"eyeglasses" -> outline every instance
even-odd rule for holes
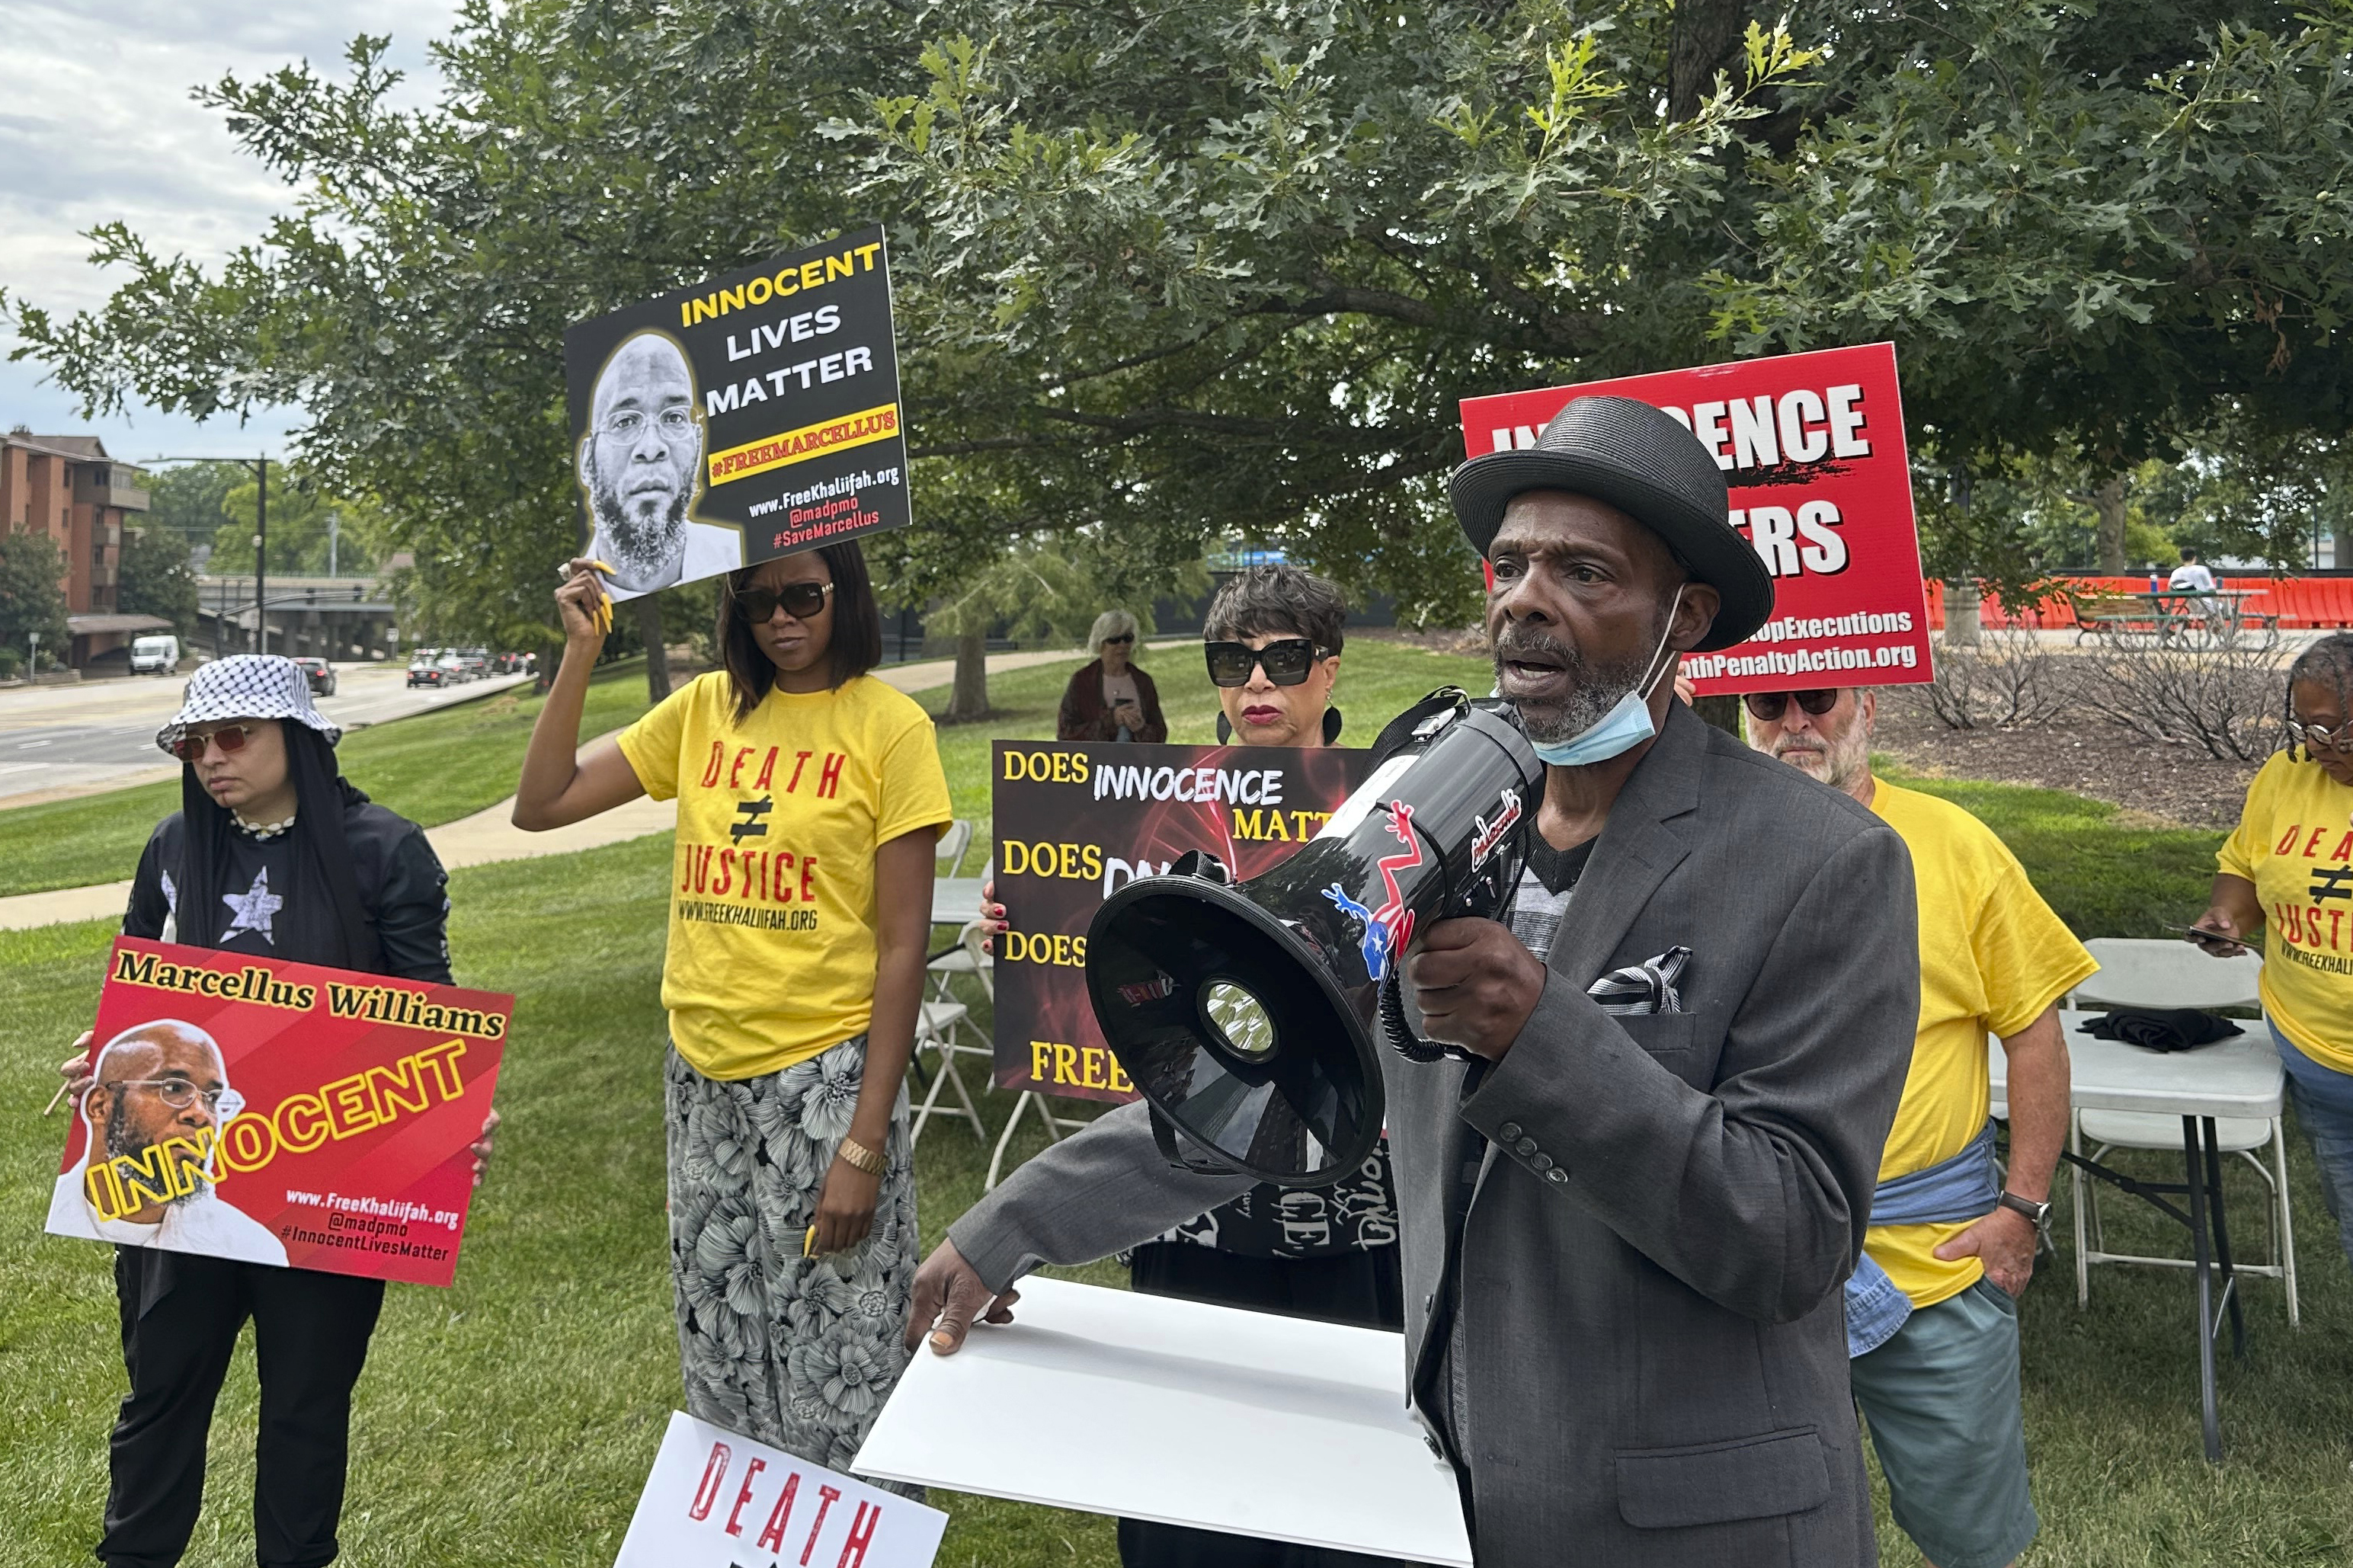
[[[1827,713],[1836,706],[1840,693],[1838,689],[1819,689],[1788,693],[1756,693],[1746,695],[1744,701],[1748,712],[1761,722],[1775,722],[1782,718],[1789,702],[1794,700],[1807,714],[1818,717]]]
[[[251,724],[224,725],[206,734],[185,733],[170,744],[170,753],[182,762],[192,763],[201,761],[205,754],[208,742],[216,744],[223,755],[232,755],[243,750],[256,727]]]
[[[690,436],[694,426],[691,413],[686,406],[673,405],[659,410],[653,419],[664,440],[675,443]],[[622,439],[634,439],[643,430],[648,416],[640,410],[623,409],[609,414],[599,426],[604,434]]]
[[[1102,638],[1102,646],[1124,646],[1132,645],[1135,639],[1134,634],[1123,634],[1116,636]]]
[[[1269,681],[1275,686],[1293,686],[1304,682],[1317,659],[1329,655],[1305,637],[1275,640],[1256,650],[1240,641],[1207,641],[1204,646],[1208,675],[1213,684],[1228,689],[1248,685],[1254,668],[1262,667]]]
[[[219,1116],[226,1106],[227,1114],[233,1116],[243,1105],[243,1099],[234,1090],[227,1088],[205,1089],[185,1077],[169,1076],[156,1079],[119,1080],[106,1086],[118,1089],[150,1088],[165,1105],[174,1109],[185,1109],[201,1096],[208,1110]]]
[[[774,590],[753,587],[735,590],[734,600],[753,625],[766,623],[780,605],[795,619],[806,621],[822,614],[836,585],[830,580],[823,583],[802,581],[785,584],[782,588]]]
[[[2353,752],[2353,720],[2334,729],[2324,729],[2320,726],[2291,719],[2287,725],[2291,739],[2301,742],[2312,752]]]

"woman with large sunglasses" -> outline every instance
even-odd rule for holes
[[[1133,742],[1155,744],[1166,741],[1167,729],[1152,677],[1132,662],[1139,633],[1135,617],[1126,610],[1112,609],[1099,615],[1090,630],[1087,647],[1096,657],[1071,676],[1058,710],[1057,738],[1063,742]]]
[[[836,1469],[847,1469],[906,1361],[901,1343],[919,1244],[904,1080],[922,994],[937,838],[952,814],[929,716],[912,700],[867,673],[881,660],[881,621],[860,545],[847,541],[730,574],[720,581],[717,637],[724,668],[692,680],[621,735],[575,753],[585,693],[610,614],[594,562],[575,561],[555,597],[567,637],[564,659],[530,741],[513,819],[529,831],[572,824],[644,795],[679,801],[662,996],[670,1028],[665,1065],[670,1251],[687,1405],[692,1415]]]
[[[241,655],[203,665],[187,683],[181,710],[156,737],[182,764],[182,808],[156,827],[139,860],[122,930],[128,935],[441,984],[450,983],[444,871],[419,826],[376,804],[341,776],[333,749],[341,731],[316,710],[304,671],[285,658]],[[110,1443],[111,1489],[97,1557],[111,1565],[178,1563],[197,1521],[213,1405],[244,1320],[253,1319],[261,1400],[254,1488],[257,1562],[268,1568],[332,1561],[345,1483],[351,1402],[385,1294],[382,1280],[160,1249],[170,1216],[153,1226],[119,1225],[124,1235],[114,1263],[129,1389]],[[85,1035],[66,1067],[75,1096],[108,1096],[103,1120],[157,1123],[173,1113],[208,1121],[224,1110],[185,1079],[216,1058],[153,1027],[123,1048],[153,1068],[84,1073]],[[475,1148],[477,1182],[489,1152],[493,1113]]]
[[[2192,940],[2211,955],[2234,957],[2257,931],[2268,926],[2260,984],[2263,1009],[2299,1118],[2313,1144],[2323,1196],[2349,1261],[2353,1259],[2353,635],[2339,633],[2313,643],[2291,666],[2284,710],[2289,743],[2268,759],[2249,787],[2240,824],[2220,851],[2208,909],[2196,922]]]

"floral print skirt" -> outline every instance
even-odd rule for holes
[[[872,1228],[858,1248],[838,1256],[803,1258],[802,1238],[815,1218],[821,1184],[855,1110],[866,1060],[862,1034],[780,1072],[738,1081],[706,1079],[671,1048],[665,1070],[670,1248],[688,1411],[693,1415],[845,1473],[908,1360],[902,1341],[920,1247],[904,1087],[894,1106]],[[875,1482],[919,1498],[921,1489]]]

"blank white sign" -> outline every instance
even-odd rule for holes
[[[1433,1454],[1406,1405],[1401,1335],[1035,1278],[1022,1282],[1012,1326],[977,1326],[952,1358],[919,1349],[851,1468],[860,1474],[1070,1509],[1468,1568],[1472,1559],[1452,1470]]]

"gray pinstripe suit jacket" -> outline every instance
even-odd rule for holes
[[[1472,1084],[1465,1065],[1386,1062],[1388,1121],[1403,1230],[1409,1388],[1456,1461],[1482,1565],[1844,1568],[1875,1562],[1868,1493],[1848,1379],[1841,1288],[1860,1253],[1879,1162],[1908,1068],[1919,1003],[1915,894],[1908,854],[1894,832],[1853,801],[1740,745],[1676,705],[1616,803],[1547,958],[1551,977],[1536,1011],[1503,1061]],[[1172,1171],[1157,1157],[1140,1104],[1117,1110],[1030,1162],[954,1226],[949,1236],[987,1282],[1000,1289],[1037,1265],[1104,1257],[1231,1196],[1249,1184]],[[1680,944],[1693,949],[1679,1015],[1612,1017],[1584,994],[1600,974]]]

